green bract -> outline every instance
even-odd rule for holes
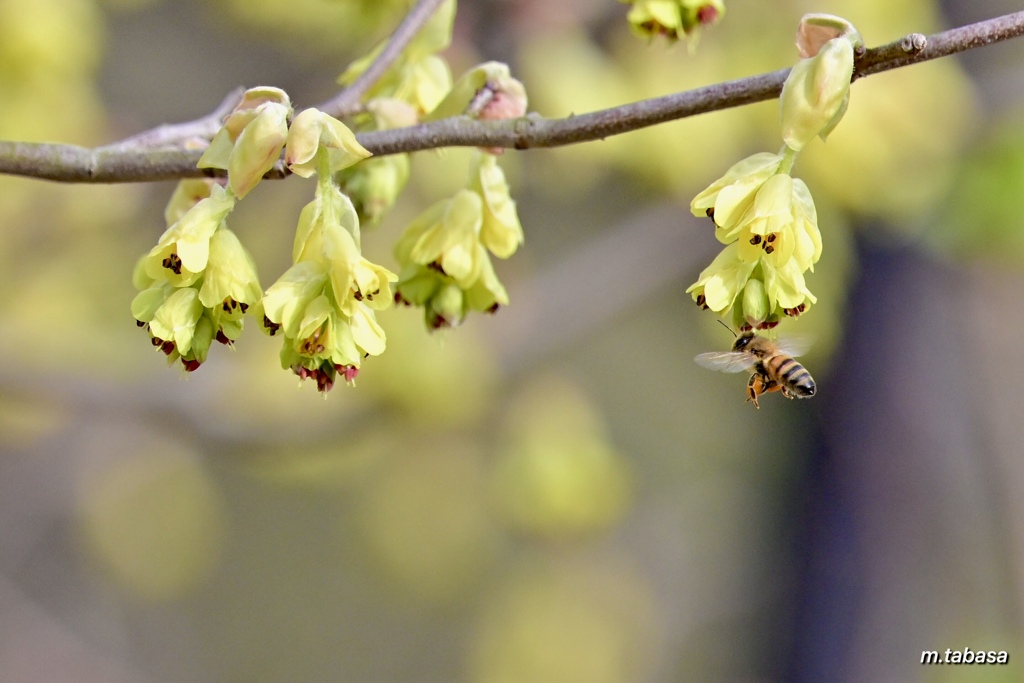
[[[792,69],[784,85],[780,100],[780,113],[783,141],[793,150],[800,151],[810,140],[819,135],[824,139],[838,123],[846,109],[853,70],[853,45],[847,38],[839,37],[828,41],[815,56],[800,60]]]
[[[359,144],[353,132],[340,121],[319,110],[311,108],[303,111],[297,115],[288,130],[285,151],[285,162],[290,170],[301,177],[309,177],[322,169],[333,173],[346,168],[372,155]],[[317,154],[325,154],[326,160],[321,168]]]
[[[263,87],[247,90],[242,101],[235,109],[215,136],[198,163],[199,168],[220,168],[228,171],[228,186],[237,198],[243,198],[273,166],[280,156],[286,140],[288,129],[287,122],[292,112],[290,100],[284,91],[274,88]]]
[[[343,189],[353,201],[361,221],[372,224],[377,223],[391,208],[408,181],[410,168],[409,154],[396,154],[387,156],[367,159],[361,163],[342,172],[340,180]]]
[[[749,325],[756,326],[769,318],[771,307],[764,283],[760,279],[752,278],[744,286],[742,298],[742,313],[744,322]]]

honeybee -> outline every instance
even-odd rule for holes
[[[724,372],[739,372],[753,368],[747,387],[748,401],[759,409],[758,395],[779,391],[788,398],[810,398],[816,394],[816,384],[808,371],[793,358],[806,350],[806,344],[799,340],[788,340],[776,343],[751,331],[746,331],[738,335],[731,351],[703,353],[695,357],[695,361],[703,367]]]

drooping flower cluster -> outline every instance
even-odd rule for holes
[[[410,174],[408,154],[372,159],[345,124],[321,111],[310,108],[295,115],[286,92],[264,86],[248,90],[200,158],[199,167],[226,170],[226,180],[183,181],[164,211],[168,228],[155,247],[140,260],[133,277],[140,292],[131,306],[137,321],[149,331],[155,345],[191,372],[204,363],[213,339],[231,345],[241,333],[244,313],[253,313],[265,333],[281,338],[281,365],[326,393],[340,376],[352,385],[365,358],[385,351],[386,337],[374,313],[397,302],[424,307],[430,328],[457,326],[470,310],[492,311],[509,302],[490,257],[509,258],[523,241],[523,231],[494,149],[474,157],[470,183],[452,198],[434,205],[408,227],[395,248],[403,278],[361,255],[360,218],[375,222],[390,209]],[[441,103],[446,114],[490,118],[520,117],[526,112],[526,91],[503,64],[489,62],[470,70],[453,90],[447,63],[435,54],[450,43],[455,0],[446,0],[383,76],[376,79],[354,117],[360,130],[414,126]],[[252,260],[225,221],[234,208],[275,166],[280,172],[282,152],[284,169],[302,178],[317,177],[315,197],[300,213],[293,245],[292,266],[263,293]],[[375,58],[380,48],[347,70],[341,82],[353,82]]]
[[[179,359],[187,371],[194,371],[205,361],[213,339],[230,346],[239,336],[242,329],[242,315],[259,300],[262,292],[253,260],[235,235],[226,225],[226,218],[237,200],[228,191],[214,181],[188,180],[180,184],[167,210],[168,220],[175,219],[152,250],[138,262],[133,279],[139,292],[132,304],[132,312],[139,324],[149,331],[154,345],[163,351],[172,362]],[[183,206],[197,197],[190,209]]]
[[[230,346],[241,334],[244,313],[260,299],[261,291],[253,260],[226,223],[228,214],[277,161],[286,142],[292,107],[286,92],[270,87],[248,89],[200,159],[199,166],[224,169],[228,174],[226,187],[211,180],[186,180],[179,184],[164,213],[169,227],[152,250],[141,259],[135,271],[134,284],[140,292],[131,305],[136,321],[150,332],[153,343],[173,361],[179,358],[187,371],[194,371],[205,361],[213,339]]]
[[[619,0],[631,6],[627,18],[633,32],[646,39],[662,35],[672,42],[688,36],[694,40],[698,37],[700,27],[715,24],[725,12],[724,2],[720,0]]]
[[[395,255],[401,269],[395,296],[397,303],[424,307],[426,324],[431,329],[453,327],[461,323],[469,311],[493,312],[509,302],[507,292],[495,274],[490,257],[509,258],[523,241],[523,232],[504,174],[493,155],[480,153],[475,162],[469,187],[430,207],[407,227],[395,248]]]
[[[315,198],[301,211],[293,247],[293,265],[265,293],[254,314],[262,318],[262,329],[271,336],[282,335],[281,364],[301,378],[313,380],[321,393],[331,390],[339,373],[350,384],[356,378],[363,358],[384,352],[386,337],[373,312],[387,307],[393,302],[389,284],[398,276],[362,257],[360,248],[359,219],[351,201],[338,187],[334,174],[368,155],[348,129],[336,119],[316,110],[305,110],[292,123],[285,155],[290,168],[299,175],[319,175]]]
[[[784,315],[797,316],[816,300],[806,286],[803,274],[812,268],[821,255],[821,240],[813,201],[805,183],[779,170],[785,158],[782,154],[761,153],[741,161],[692,201],[691,208],[695,215],[707,215],[714,218],[716,238],[727,246],[689,289],[699,305],[721,314],[733,307],[734,323],[739,327],[771,327]]]
[[[820,259],[822,244],[815,206],[807,186],[789,173],[801,148],[816,136],[826,137],[845,113],[853,65],[854,45],[861,39],[848,23],[834,17],[810,14],[801,25],[799,46],[806,57],[794,67],[786,81],[780,103],[784,145],[779,154],[759,153],[740,161],[691,201],[693,215],[713,218],[716,238],[726,246],[687,291],[699,305],[723,316],[731,311],[733,325],[742,329],[775,327],[783,316],[800,316],[816,299],[806,286],[804,275]]]
[[[497,161],[503,149],[482,149],[476,154],[471,169],[468,187],[430,207],[408,226],[393,250],[401,269],[395,296],[396,302],[424,308],[426,326],[431,330],[458,326],[470,311],[493,313],[509,301],[507,292],[494,271],[491,256],[508,259],[523,241],[523,232],[505,175]],[[428,119],[462,115],[485,119],[517,118],[526,114],[527,100],[524,86],[511,75],[507,64],[486,61],[462,75]]]

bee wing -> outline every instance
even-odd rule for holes
[[[757,358],[747,353],[739,352],[710,352],[701,354],[695,357],[695,362],[699,365],[706,368],[719,371],[732,373],[741,372],[750,368],[756,364]]]
[[[794,357],[804,355],[810,348],[813,342],[810,338],[802,336],[793,336],[780,339],[777,345],[779,352]]]

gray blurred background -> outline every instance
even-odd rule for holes
[[[808,283],[820,303],[786,329],[817,340],[805,361],[820,385],[813,402],[766,396],[759,411],[744,403],[744,378],[708,372],[691,362],[698,352],[727,348],[731,337],[684,293],[718,248],[706,221],[690,217],[689,200],[743,155],[779,148],[776,102],[716,113],[574,148],[507,153],[502,158],[527,236],[520,253],[496,266],[513,302],[494,317],[473,317],[457,330],[430,336],[414,310],[381,313],[389,351],[366,362],[355,389],[339,385],[326,399],[279,367],[277,342],[250,328],[232,351],[219,347],[192,376],[168,367],[130,316],[132,266],[163,232],[162,209],[174,185],[69,186],[0,177],[0,682],[371,682],[1020,681],[1024,676],[1024,413],[1021,407],[1024,277],[1024,40],[858,80],[847,116],[826,143],[811,143],[794,168],[815,196],[826,251]],[[343,68],[388,34],[407,5],[402,0],[0,0],[0,138],[98,145],[165,123],[199,118],[239,84],[284,87],[299,108],[328,99]],[[870,46],[1017,11],[1014,2],[728,0],[725,20],[703,34],[696,50],[639,42],[625,27],[626,6],[609,0],[490,0],[462,3],[448,59],[455,74],[487,58],[508,61],[541,115],[559,117],[789,66],[797,21],[805,11],[832,12],[853,21]],[[287,268],[295,220],[313,185],[295,178],[261,184],[231,216],[231,226],[253,252],[265,287]],[[412,183],[393,213],[362,240],[369,256],[392,268],[391,244],[417,212],[465,184],[468,150],[417,154]],[[921,666],[921,651],[1008,650],[1008,666]]]

